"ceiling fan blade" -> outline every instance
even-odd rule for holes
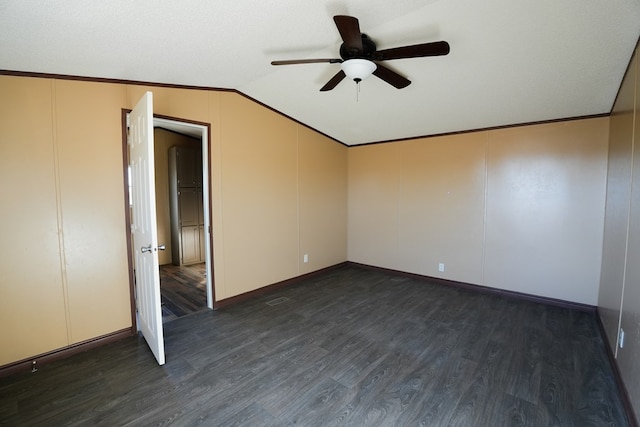
[[[384,81],[399,89],[406,87],[411,83],[411,81],[392,70],[377,63],[377,67],[373,74]]]
[[[353,53],[361,53],[363,50],[362,36],[360,31],[358,18],[342,15],[334,15],[334,20],[345,46],[346,50]]]
[[[346,76],[345,72],[341,70],[335,75],[319,90],[322,91],[327,91],[331,90],[337,86],[337,84],[341,82]]]
[[[376,52],[376,60],[388,60],[410,58],[447,55],[450,51],[450,45],[445,41],[440,41],[436,42],[427,43],[381,50]]]
[[[342,59],[332,58],[327,58],[325,59],[312,59],[290,60],[282,60],[272,61],[270,65],[286,65],[298,64],[321,63],[340,63],[344,61]]]

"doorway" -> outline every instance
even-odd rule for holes
[[[165,183],[155,188],[166,192],[162,196],[156,194],[159,237],[170,243],[170,248],[160,264],[161,294],[163,298],[163,322],[202,309],[213,309],[213,281],[211,260],[210,209],[209,154],[209,125],[184,121],[179,119],[153,116],[154,135],[164,135],[157,143],[159,150],[155,150],[159,160],[156,164],[156,183]],[[179,222],[179,208],[170,206],[176,203],[177,197],[172,203],[173,197],[170,192],[187,194],[186,190],[193,191],[176,187],[175,156],[173,171],[171,171],[171,154],[176,155],[176,148],[197,152],[200,161],[189,165],[189,172],[198,183],[198,199],[199,213],[195,211],[195,216],[199,218],[194,225],[195,232],[191,233],[190,246],[200,253],[194,260],[192,256],[184,260],[180,253],[185,250],[180,243]]]
[[[203,136],[204,129],[197,126],[185,126],[184,122],[155,118],[154,123],[154,142],[156,210],[158,241],[165,244],[165,250],[159,253],[159,265],[162,318],[163,323],[208,308],[207,289],[207,260],[205,247],[206,241],[204,209],[208,205],[205,201],[204,181],[207,174],[203,160],[205,158],[202,148],[207,143]]]
[[[212,242],[210,183],[210,124],[186,120],[172,117],[153,115],[153,128],[161,128],[180,135],[186,135],[196,140],[203,160],[201,164],[201,170],[195,172],[202,177],[202,211],[203,215],[202,250],[204,255],[202,263],[189,269],[190,273],[173,272],[174,277],[178,276],[184,281],[191,282],[205,293],[198,298],[205,304],[199,304],[198,308],[207,309],[213,309],[214,295],[213,257]],[[127,133],[129,110],[123,110],[123,147],[125,174],[125,178],[128,182],[127,195],[129,206],[126,221],[128,229],[132,229],[131,192],[131,172],[129,166],[129,158],[127,140]],[[137,303],[134,253],[133,240],[129,235],[129,253],[131,300],[132,310],[132,331],[135,332],[139,330]],[[175,319],[175,309],[166,319],[169,320]],[[159,241],[159,249],[162,244],[170,245],[170,240],[165,241]],[[165,174],[160,179],[166,182],[169,177]],[[198,277],[197,281],[194,274]]]

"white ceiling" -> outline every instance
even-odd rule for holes
[[[89,1],[83,0],[1,0],[0,5],[0,70],[59,74],[234,89],[348,145],[606,113],[609,113],[640,33],[640,0],[406,0],[400,1],[378,0],[136,0]],[[339,57],[340,36],[331,17],[339,13],[358,17],[361,30],[369,35],[380,49],[440,40],[449,41],[452,50],[448,56],[397,60],[384,63],[413,81],[409,87],[399,90],[374,77],[361,82],[359,95],[355,83],[346,79],[330,92],[318,91],[339,69],[339,64],[312,64],[271,67],[270,60]]]

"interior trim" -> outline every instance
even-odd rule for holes
[[[201,126],[207,128],[207,148],[208,158],[206,159],[207,163],[207,174],[209,194],[208,202],[209,216],[210,224],[205,224],[209,229],[210,258],[208,260],[211,272],[211,291],[212,301],[215,301],[215,275],[214,252],[213,218],[213,182],[212,173],[213,165],[211,160],[213,156],[212,151],[211,137],[212,139],[211,123],[197,121],[154,113],[153,117],[155,118],[178,122],[191,124]],[[203,144],[202,139],[199,139],[199,145]],[[166,131],[173,132],[169,130],[163,129]]]
[[[238,90],[232,90],[237,94],[263,107],[292,121],[313,131],[331,140],[348,148],[350,146],[343,142],[302,122],[274,108]]]
[[[131,222],[130,203],[129,205],[130,195],[128,181],[129,151],[127,143],[128,139],[127,132],[127,114],[132,111],[128,109],[121,109],[122,140],[123,170],[124,196],[125,227],[125,231],[127,247],[127,257],[129,265],[128,271],[130,296],[131,335],[137,333],[137,324],[135,300],[135,292],[134,285],[135,281],[133,268],[131,266],[131,261],[133,258],[132,247]]]
[[[577,310],[584,312],[592,313],[596,313],[596,307],[591,305],[529,294],[467,283],[455,281],[396,270],[348,261],[348,264],[368,269],[384,272],[391,274],[419,279],[447,286],[452,286],[457,288],[470,290],[481,293],[497,295],[514,299],[539,303]]]
[[[472,133],[486,132],[491,131],[505,129],[528,126],[549,124],[579,120],[590,119],[605,117],[610,117],[612,113],[603,113],[597,114],[572,117],[520,123],[505,125],[483,128],[472,129],[460,131],[448,132],[437,134],[432,134],[420,136],[415,136],[403,138],[366,143],[350,146],[351,147],[355,147],[379,144],[391,143],[398,142],[439,137],[442,137]]]
[[[21,77],[46,78],[50,79],[69,80],[92,82],[106,83],[125,84],[160,87],[186,89],[204,90],[230,92],[237,92],[233,89],[229,89],[212,87],[205,87],[188,85],[172,84],[123,79],[95,77],[61,74],[34,72],[10,70],[0,69],[0,75],[7,75]]]
[[[274,291],[281,288],[295,284],[303,280],[339,267],[348,264],[348,262],[343,262],[325,268],[288,279],[244,293],[214,302],[214,309],[218,309],[225,308]]]
[[[21,372],[25,372],[33,369],[34,365],[38,368],[43,365],[63,359],[67,358],[73,355],[93,349],[135,335],[130,328],[125,328],[105,335],[67,346],[5,365],[0,367],[0,378]]]
[[[282,287],[290,285],[317,274],[345,265],[349,265],[382,272],[395,275],[419,279],[442,285],[465,289],[481,293],[491,294],[521,300],[539,303],[577,310],[589,313],[596,314],[596,307],[591,305],[529,294],[467,283],[454,281],[440,278],[411,273],[349,261],[347,261],[322,269],[263,287],[235,296],[214,302],[214,309],[223,308],[273,291]]]
[[[348,148],[370,145],[406,141],[429,138],[464,134],[519,127],[562,122],[595,118],[606,117],[610,117],[612,113],[608,112],[599,114],[562,118],[531,122],[527,122],[484,128],[480,128],[436,134],[430,134],[396,139],[375,141],[354,145],[349,145],[294,118],[236,89],[161,83],[130,80],[122,80],[110,78],[91,77],[57,74],[31,72],[0,69],[0,75],[5,75],[21,77],[43,78],[108,83],[137,85],[158,87],[199,90],[227,92],[235,93],[272,111],[296,123],[322,135],[333,141],[342,145]]]
[[[604,325],[598,309],[596,309],[596,313],[597,321],[609,361],[613,371],[618,390],[622,398],[625,411],[630,427],[640,427],[639,423],[632,405],[630,396],[622,378],[614,353],[614,352],[609,343]]]
[[[322,135],[348,148],[348,145],[339,140],[324,133],[280,111],[279,111],[236,89],[185,85],[151,82],[131,80],[124,80],[109,78],[92,77],[44,73],[7,70],[0,69],[0,75],[5,75],[21,77],[41,78],[65,80],[70,80],[105,83],[122,84],[146,86],[183,89],[199,90],[235,93],[272,111],[296,123]],[[199,122],[191,122],[199,124]]]
[[[123,162],[125,215],[127,244],[127,252],[129,267],[130,298],[132,326],[131,330],[132,334],[137,333],[136,298],[135,297],[135,278],[131,231],[131,212],[129,204],[128,169],[129,163],[129,149],[127,143],[127,115],[133,110],[122,108],[122,142]],[[153,117],[156,118],[192,124],[202,126],[207,128],[207,150],[209,157],[206,161],[208,162],[208,177],[210,194],[213,184],[212,180],[211,147],[211,124],[204,122],[153,113]],[[209,262],[211,273],[211,294],[215,309],[215,288],[214,239],[213,232],[210,232],[210,257]],[[209,220],[212,221],[213,211],[213,205],[212,198],[210,195],[209,200]],[[211,222],[208,226],[211,231],[213,227]]]
[[[617,104],[625,77],[629,72],[631,65],[636,54],[636,50],[640,47],[640,35],[637,40],[634,48],[629,58],[629,60],[624,73],[621,78],[619,86],[617,90],[616,95],[610,109],[610,115],[613,115],[615,106]]]

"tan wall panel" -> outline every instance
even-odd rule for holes
[[[600,270],[605,195],[608,123],[607,118],[602,118],[491,131],[489,137],[485,284],[493,287],[594,305],[597,301]]]
[[[164,251],[158,251],[160,265],[168,264],[172,264],[171,231],[169,191],[168,150],[173,146],[190,146],[201,150],[201,145],[199,141],[190,137],[172,132],[159,128],[154,128],[154,135],[155,182],[156,194],[156,209],[158,240],[159,244],[164,244],[166,248]]]
[[[298,257],[300,265],[300,273],[306,273],[346,261],[347,257],[347,148],[310,129],[298,125],[299,141],[299,188],[300,250]],[[308,254],[308,262],[304,263],[304,254]]]
[[[78,342],[131,326],[126,236],[124,217],[124,181],[122,167],[122,144],[121,109],[125,101],[125,85],[56,80],[56,97],[57,141],[59,154],[61,203],[63,216],[65,258],[72,343]]]
[[[401,160],[400,177],[399,236],[399,261],[397,268],[403,271],[471,283],[482,283],[482,264],[484,221],[484,205],[486,165],[487,132],[479,132],[460,135],[418,140],[400,143]],[[439,272],[438,263],[444,263],[445,271]]]
[[[297,133],[296,124],[289,120],[236,94],[230,93],[221,97],[221,136],[222,212],[224,228],[225,295],[216,295],[219,299],[232,296],[296,276],[298,272],[298,260]]]
[[[640,416],[640,261],[640,122],[640,67],[636,61],[629,71],[629,75],[633,76],[635,70],[635,113],[634,117],[635,129],[633,136],[633,175],[631,201],[627,263],[621,309],[622,313],[620,325],[625,334],[624,347],[617,350],[617,358],[620,370],[637,417]],[[611,289],[613,294],[616,295],[617,287],[609,286],[603,281],[603,288]],[[633,93],[632,89],[624,87],[626,91]],[[636,49],[636,59],[638,56],[638,49]]]
[[[2,218],[0,225],[0,338],[0,366],[14,361],[62,347],[68,344],[58,231],[56,196],[55,149],[53,138],[52,107],[52,81],[47,79],[32,79],[4,76],[0,76],[0,173],[0,194]]]
[[[127,104],[128,108],[132,109],[147,90],[153,93],[153,100],[154,114],[164,115],[194,121],[207,122],[209,118],[208,104],[209,105],[208,91],[202,90],[147,86],[129,85],[127,88]]]
[[[351,261],[388,268],[393,268],[398,265],[398,236],[400,153],[400,144],[378,144],[362,147],[351,147],[348,152],[348,185],[349,189],[348,216],[348,259]]]
[[[624,77],[610,121],[609,150],[606,205],[604,229],[603,259],[598,303],[599,311],[611,348],[615,349],[617,345],[617,340],[623,289],[631,187],[634,120],[635,77],[633,72],[628,72]],[[636,69],[638,56],[634,56],[630,66],[631,70]]]
[[[477,239],[481,224],[486,133],[482,133],[346,149],[237,94],[153,88],[161,114],[212,123],[211,147],[216,296],[220,300],[319,268],[340,259],[340,232],[330,235],[322,231],[340,225],[340,201],[347,191],[340,183],[341,164],[347,151],[348,213],[348,260],[437,276],[437,262],[446,262],[445,278],[476,282],[478,261],[483,255]],[[75,324],[92,315],[85,304],[89,291],[114,292],[105,282],[120,283],[118,264],[126,268],[120,140],[120,106],[131,105],[146,88],[81,82],[56,82],[56,126],[56,139],[59,148],[61,209],[64,214],[64,239],[73,341],[120,328],[94,319],[81,326]],[[560,213],[545,230],[561,248],[571,247],[568,257],[546,260],[555,277],[571,283],[561,292],[547,295],[584,302],[581,296],[593,292],[593,271],[581,264],[597,265],[599,247],[596,236],[599,196],[604,189],[602,148],[606,144],[607,118],[489,132],[489,184],[489,202],[494,204],[487,223],[499,224],[509,209],[508,221],[520,220],[520,206],[511,199],[518,194],[516,183],[553,190],[544,183],[569,184],[570,197],[539,197],[538,203]],[[492,246],[485,255],[495,263],[501,244],[528,246],[527,238],[538,235],[541,227],[535,224],[508,242],[499,228],[492,229]],[[535,259],[518,271],[506,269],[499,278],[509,283],[525,282],[523,292],[545,294],[547,289],[526,281],[539,262]],[[109,249],[99,262],[90,248],[104,239]],[[468,239],[465,251],[452,253],[464,236]],[[128,283],[125,276],[126,292],[125,315],[129,322]],[[309,249],[310,263],[303,266],[301,256]],[[41,80],[33,79],[26,86],[33,91]],[[101,163],[97,167],[84,160],[98,157]],[[198,113],[191,113],[191,97],[197,106]],[[51,116],[51,111],[38,113],[39,119]],[[514,255],[518,263],[523,261],[523,251]],[[109,116],[108,124],[93,114]],[[441,229],[432,225],[446,219]],[[515,181],[509,168],[516,165]],[[587,285],[572,286],[579,279]],[[111,312],[96,317],[114,317]],[[536,175],[531,169],[546,171]],[[87,98],[101,100],[84,103]]]
[[[389,268],[588,304],[596,304],[600,268],[604,211],[608,118],[601,118],[403,142],[349,148],[349,260]],[[439,262],[445,263],[445,272],[438,272]]]

